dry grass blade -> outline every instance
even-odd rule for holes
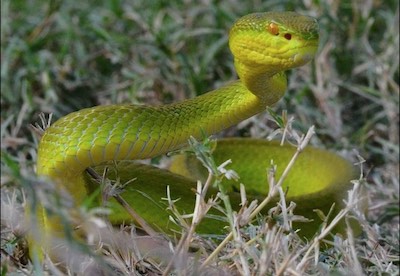
[[[255,218],[268,203],[270,203],[273,198],[278,194],[284,180],[288,174],[291,168],[294,164],[299,155],[307,145],[314,134],[314,127],[311,127],[303,138],[299,144],[296,152],[285,169],[277,183],[271,182],[269,184],[269,191],[268,195],[257,207],[248,217],[248,222]],[[234,232],[230,232],[227,236],[218,246],[208,257],[204,262],[201,267],[204,267],[210,264],[211,262],[220,252],[234,236]]]

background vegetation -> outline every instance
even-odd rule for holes
[[[343,1],[337,0],[315,1],[239,1],[235,0],[219,1],[125,1],[121,0],[91,1],[42,1],[2,0],[1,15],[1,145],[2,152],[1,175],[2,216],[1,225],[2,273],[31,273],[34,268],[27,258],[26,246],[21,238],[23,230],[22,211],[25,201],[23,188],[32,187],[38,139],[29,125],[39,121],[39,112],[52,113],[54,120],[72,111],[96,105],[115,103],[164,104],[194,97],[236,78],[231,55],[227,45],[227,31],[236,19],[245,14],[259,11],[292,10],[319,18],[321,32],[320,54],[311,65],[288,73],[290,86],[286,95],[274,109],[278,115],[283,110],[295,117],[294,128],[302,133],[315,124],[317,133],[311,144],[337,151],[353,160],[356,152],[366,160],[364,174],[369,200],[368,226],[355,241],[355,249],[362,273],[374,275],[399,274],[399,76],[399,1]],[[308,266],[304,273],[334,272],[345,275],[354,269],[350,253],[336,248],[320,253],[317,264]],[[223,132],[224,136],[251,136],[265,138],[277,127],[266,113],[248,120],[237,127]],[[221,258],[223,271],[240,271],[240,265],[230,260],[228,251]],[[281,273],[296,274],[289,264]],[[144,266],[146,272],[159,273],[164,269],[150,270],[149,266]],[[276,262],[270,273],[274,274],[279,266]],[[128,272],[133,273],[138,268],[134,265]],[[51,266],[48,262],[44,269],[48,271]],[[261,272],[253,267],[255,275]]]

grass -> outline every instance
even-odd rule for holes
[[[34,170],[38,139],[28,125],[39,121],[39,112],[52,113],[54,120],[72,111],[99,104],[122,103],[163,104],[197,96],[235,78],[233,63],[227,45],[227,31],[235,19],[250,12],[274,10],[291,10],[318,17],[321,30],[321,47],[316,60],[309,66],[289,72],[289,89],[284,98],[273,108],[278,115],[286,111],[289,117],[294,117],[293,130],[303,134],[313,124],[316,132],[310,144],[334,150],[354,160],[357,154],[365,158],[362,182],[368,191],[369,209],[367,218],[357,217],[363,227],[363,234],[344,239],[337,235],[331,248],[320,248],[312,241],[305,243],[275,227],[270,231],[260,233],[250,227],[233,233],[235,242],[223,247],[216,258],[207,261],[201,271],[208,274],[231,273],[254,275],[273,274],[301,275],[308,274],[334,274],[399,275],[399,173],[398,168],[399,134],[399,9],[397,1],[342,2],[318,1],[220,1],[134,1],[84,1],[77,4],[70,1],[35,1],[3,0],[1,30],[1,142],[2,152],[1,197],[2,201],[1,230],[1,274],[66,273],[76,271],[111,273],[110,267],[124,275],[142,272],[160,274],[170,269],[172,273],[200,273],[195,270],[215,249],[216,245],[193,234],[191,244],[188,239],[169,244],[162,240],[147,240],[143,243],[134,231],[122,231],[111,229],[98,219],[96,211],[83,212],[94,240],[96,231],[101,232],[103,244],[91,244],[91,254],[84,254],[78,249],[74,251],[81,256],[80,263],[72,263],[63,273],[49,260],[31,262],[27,257],[27,248],[24,238],[23,210],[36,189],[45,191],[51,189],[35,177]],[[272,116],[260,114],[220,134],[227,136],[250,136],[264,138],[280,130]],[[168,265],[169,247],[175,248],[185,262]],[[158,249],[160,256],[143,255],[137,248],[144,245]],[[188,247],[197,247],[202,256],[191,253]],[[92,257],[94,253],[101,257],[102,261]]]

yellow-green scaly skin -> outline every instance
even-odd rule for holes
[[[201,137],[203,132],[211,134],[237,123],[261,111],[265,108],[252,93],[245,92],[241,82],[235,82],[229,86],[193,99],[173,105],[156,107],[129,105],[122,105],[100,106],[81,110],[70,114],[62,118],[51,126],[45,133],[39,146],[38,165],[37,170],[39,175],[47,175],[69,189],[72,194],[77,197],[86,194],[78,191],[84,187],[77,187],[75,178],[80,178],[86,168],[109,160],[130,160],[150,158],[168,152],[185,144],[190,136]]]
[[[107,161],[120,160],[131,160],[151,158],[165,153],[185,145],[190,136],[201,138],[204,134],[209,135],[236,124],[264,110],[278,101],[286,91],[286,78],[283,71],[304,65],[314,57],[318,47],[318,25],[315,19],[290,12],[271,12],[251,14],[243,17],[234,24],[229,35],[229,45],[234,57],[236,68],[240,79],[216,90],[180,103],[156,107],[132,105],[99,106],[78,111],[63,117],[46,130],[39,145],[37,167],[37,174],[53,180],[58,186],[66,189],[73,197],[77,206],[93,188],[84,175],[84,170],[90,166],[96,166]],[[161,190],[151,195],[155,197],[165,197],[165,193],[159,195],[168,183],[163,183],[161,188],[150,188],[153,183],[145,180],[146,190],[151,194],[153,190]],[[146,199],[140,199],[127,192],[123,196],[131,197],[130,202],[146,206]],[[48,220],[45,214],[45,228],[50,232],[58,229],[57,223]],[[116,221],[129,217],[126,215],[116,214]],[[160,218],[156,213],[151,223],[156,224]],[[178,183],[177,188],[182,189],[188,188]],[[143,187],[133,184],[134,189],[139,190]],[[307,178],[305,174],[297,177]],[[279,152],[279,148],[270,150]],[[159,224],[166,226],[164,222]]]

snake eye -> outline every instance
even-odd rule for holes
[[[287,33],[284,35],[285,39],[290,40],[291,40],[292,36],[290,33]]]
[[[274,23],[270,23],[267,28],[267,31],[274,35],[279,35],[279,27],[278,25]]]

